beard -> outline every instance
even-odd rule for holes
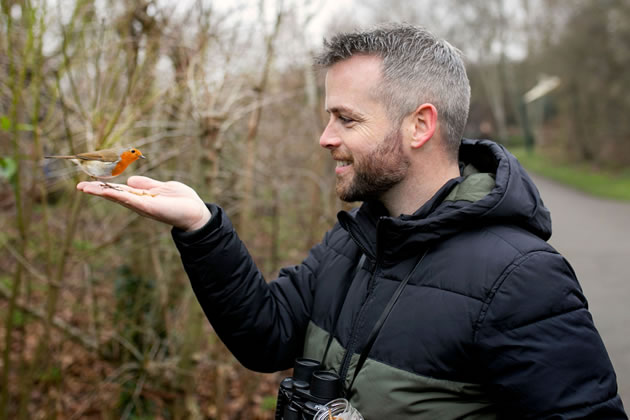
[[[404,179],[410,164],[409,158],[403,152],[401,131],[399,129],[389,133],[375,149],[365,156],[355,159],[352,164],[354,175],[349,181],[337,179],[336,192],[340,199],[347,202],[364,201],[375,199],[379,199],[382,195]]]

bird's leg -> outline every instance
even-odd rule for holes
[[[106,188],[110,188],[117,191],[124,191],[123,189],[114,185],[108,184],[107,182],[103,182],[101,185],[101,187]]]
[[[111,188],[119,191],[123,191],[122,188],[109,184],[106,182],[95,177],[91,177],[94,179],[101,182],[101,187],[104,188]]]
[[[120,191],[124,191],[123,189],[117,186],[112,185],[107,183],[108,182],[102,181],[101,186],[101,187],[105,188],[109,188]]]

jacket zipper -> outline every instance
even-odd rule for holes
[[[378,219],[376,227],[376,258],[374,267],[373,267],[368,285],[368,289],[365,300],[363,302],[356,319],[352,327],[347,349],[340,367],[339,374],[342,380],[342,383],[344,383],[348,372],[351,360],[359,338],[358,335],[358,327],[361,325],[367,309],[367,304],[372,296],[375,285],[375,279],[378,268],[379,259],[378,242],[380,219]],[[368,255],[362,245],[356,239],[350,230],[348,230],[352,238],[365,255]]]
[[[358,247],[363,254],[367,256],[369,256],[369,254],[366,249],[361,242],[357,239],[349,225],[344,221],[343,221],[342,225],[343,225],[346,231],[347,231],[351,238]],[[376,225],[377,233],[377,237],[378,235],[378,225],[380,221],[380,218]]]

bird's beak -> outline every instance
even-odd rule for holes
[[[138,156],[142,159],[146,159],[146,156],[142,155]]]

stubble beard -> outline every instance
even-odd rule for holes
[[[340,179],[337,180],[336,191],[340,199],[347,202],[364,201],[379,199],[383,194],[402,181],[406,176],[410,163],[409,158],[404,154],[402,146],[402,133],[399,129],[388,134],[375,150],[363,157],[354,160],[352,165],[354,174],[349,184]]]

